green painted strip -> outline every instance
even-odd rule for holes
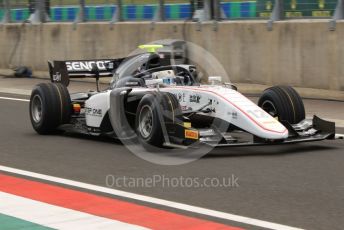
[[[143,5],[137,5],[136,8],[136,19],[143,19],[144,10]]]
[[[68,17],[68,12],[67,8],[63,8],[62,11],[62,21],[67,21]]]
[[[56,11],[55,10],[51,10],[51,17],[50,17],[52,21],[55,21],[56,18],[55,13]]]
[[[89,10],[89,20],[96,20],[96,11],[95,7],[90,7]]]
[[[30,222],[20,219],[2,214],[0,214],[0,229],[13,230],[21,229],[30,230],[50,230],[53,228],[50,228],[40,225]]]
[[[122,8],[122,11],[123,19],[126,20],[128,19],[128,12],[127,14],[128,10],[126,5],[125,4]]]
[[[230,16],[231,14],[231,18],[240,18],[241,14],[240,16],[241,11],[240,6],[240,2],[232,2],[231,5],[231,9],[230,9],[231,11]]]
[[[154,5],[153,6],[153,15],[156,15],[158,9],[158,5],[156,4]]]
[[[250,2],[250,5],[249,10],[250,8],[249,12],[249,16],[252,17],[256,17],[256,5],[257,7],[256,2]]]
[[[174,5],[170,5],[170,15],[171,19],[179,19],[179,13],[180,9],[179,5],[175,4]]]
[[[30,14],[28,9],[25,9],[23,13],[23,16],[26,21],[29,17],[30,15]]]
[[[16,11],[15,10],[11,10],[10,13],[11,21],[17,21],[16,18]]]
[[[104,16],[105,20],[111,20],[112,19],[111,8],[112,7],[107,6],[106,8],[105,6],[104,12]]]

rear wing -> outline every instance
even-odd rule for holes
[[[113,73],[119,66],[125,58],[118,59],[111,59],[89,60],[82,60],[60,61],[48,61],[49,70],[50,78],[52,82],[57,82],[61,83],[66,86],[68,86],[71,78],[88,78],[92,77],[96,78],[103,77],[112,77]]]

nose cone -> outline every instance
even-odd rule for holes
[[[288,129],[278,121],[274,118],[269,115],[269,117],[267,117],[264,119],[260,119],[258,122],[259,126],[261,127],[263,131],[261,135],[261,137],[269,139],[283,139],[288,138]]]

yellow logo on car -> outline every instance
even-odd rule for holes
[[[183,123],[184,127],[185,128],[191,128],[191,123],[189,122],[185,122]]]
[[[159,49],[164,47],[163,45],[153,44],[148,44],[146,45],[140,45],[139,48],[142,49],[143,49],[150,53],[154,53]]]
[[[185,133],[185,138],[189,139],[193,139],[197,140],[199,139],[199,135],[198,131],[192,130],[187,130],[186,128]]]

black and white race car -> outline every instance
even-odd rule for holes
[[[252,145],[277,144],[316,141],[335,138],[335,123],[320,119],[316,115],[310,120],[305,119],[305,110],[302,100],[299,95],[291,86],[277,86],[266,89],[262,94],[257,105],[237,91],[236,87],[231,84],[222,84],[220,77],[209,77],[210,84],[201,85],[196,67],[192,65],[176,65],[166,64],[154,50],[161,46],[147,46],[154,52],[146,52],[125,58],[109,60],[71,61],[59,61],[49,62],[50,74],[52,82],[37,84],[33,90],[30,101],[30,116],[33,127],[39,134],[49,134],[59,130],[72,131],[92,135],[105,135],[121,139],[136,138],[142,143],[160,147],[187,147],[196,142],[215,147]],[[70,78],[82,78],[84,77],[95,77],[97,84],[97,91],[70,94],[67,88]],[[112,76],[112,80],[108,89],[99,91],[99,78]]]

